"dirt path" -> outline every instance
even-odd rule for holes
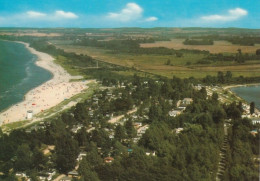
[[[113,124],[117,122],[122,118],[125,116],[123,115],[119,115],[121,116],[114,117],[107,122]],[[134,108],[134,109],[127,112],[127,114],[131,114],[137,111],[137,108]]]

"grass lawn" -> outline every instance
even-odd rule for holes
[[[14,129],[21,127],[26,124],[30,122],[29,120],[23,120],[25,121],[20,121],[7,124],[1,126],[1,128],[3,132],[7,132]]]

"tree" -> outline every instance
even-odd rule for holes
[[[238,53],[236,57],[238,63],[241,63],[245,61],[243,55],[242,54],[242,50],[240,49],[236,50],[238,51]]]
[[[171,63],[170,59],[169,58],[165,64],[166,65],[170,65]]]
[[[231,71],[227,71],[225,75],[226,80],[229,81],[231,80],[232,76],[232,72]]]
[[[86,160],[90,165],[94,167],[102,164],[103,162],[103,161],[99,154],[98,153],[97,149],[93,149],[89,152],[88,153],[86,159]]]
[[[58,140],[55,145],[56,157],[56,163],[57,169],[63,173],[65,173],[69,171],[75,167],[76,163],[76,159],[78,155],[79,150],[77,142],[69,136],[66,136],[61,139]]]
[[[127,135],[129,138],[133,138],[136,134],[136,130],[135,130],[132,122],[130,119],[125,122],[125,127]]]
[[[83,177],[82,180],[83,181],[99,181],[98,175],[97,175],[95,171],[92,170],[91,166],[87,160],[88,159],[84,158],[83,159],[80,163],[78,171],[81,176]]]
[[[260,49],[257,49],[256,51],[256,55],[259,56],[260,54]]]
[[[0,127],[0,138],[4,135],[2,129]]]
[[[118,124],[115,130],[115,138],[119,140],[120,141],[126,137],[125,132],[125,131],[124,127],[119,124],[119,126]]]
[[[250,114],[253,114],[255,111],[255,104],[256,103],[252,102],[250,104]]]
[[[176,52],[176,57],[183,57],[183,53],[179,52]]]
[[[31,168],[33,160],[32,161],[33,156],[32,158],[32,153],[30,149],[28,144],[22,144],[22,145],[18,147],[16,155],[17,155],[17,159],[14,166],[15,170],[20,171],[25,171]]]
[[[213,102],[214,103],[218,103],[218,94],[215,92],[214,91],[211,98]]]
[[[219,71],[217,75],[218,82],[220,83],[224,83],[225,82],[225,78],[223,72]]]
[[[33,165],[35,169],[36,167],[39,171],[39,169],[43,169],[45,164],[46,164],[47,160],[47,159],[42,152],[43,151],[41,151],[36,148],[35,148],[33,152]]]
[[[242,114],[244,111],[243,106],[241,101],[239,101],[238,108]]]

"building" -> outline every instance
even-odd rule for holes
[[[146,155],[149,156],[156,156],[156,155],[155,151],[151,152],[146,152]]]
[[[260,124],[260,119],[254,118],[252,118],[252,123],[253,125],[258,124]]]
[[[193,101],[193,99],[191,98],[185,98],[182,100],[182,104],[187,105],[191,104]]]
[[[33,111],[32,110],[28,110],[27,113],[27,117],[25,117],[29,120],[33,118]]]
[[[81,161],[83,158],[84,157],[88,156],[87,155],[87,152],[80,152],[80,154],[78,156],[77,161]]]
[[[137,129],[142,126],[142,122],[137,122],[133,123],[135,128]]]
[[[181,114],[181,111],[177,110],[172,110],[170,111],[169,112],[169,116],[174,117],[175,117],[180,114]]]
[[[143,126],[138,129],[137,130],[137,136],[139,137],[143,136],[141,135],[144,134],[149,127],[149,125],[145,125]]]
[[[185,129],[181,128],[176,128],[175,131],[176,134],[178,134]]]
[[[75,170],[69,172],[66,174],[70,177],[77,178],[79,175],[77,171]]]
[[[114,158],[110,157],[106,157],[105,159],[104,157],[104,162],[107,163],[112,163],[114,160]]]
[[[82,127],[83,129],[83,125],[81,124],[77,124],[79,125],[74,125],[72,129],[70,130],[74,133],[77,133]]]

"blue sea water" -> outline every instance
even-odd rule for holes
[[[22,44],[14,42],[0,41],[0,112],[14,104],[18,103],[24,99],[24,95],[30,90],[51,79],[52,75],[49,71],[35,65],[35,61],[37,60],[37,56],[30,53],[28,49]]]
[[[255,102],[255,106],[259,109],[260,109],[260,85],[256,86],[247,86],[231,88],[231,90],[237,94],[239,96],[248,102],[248,103]]]

